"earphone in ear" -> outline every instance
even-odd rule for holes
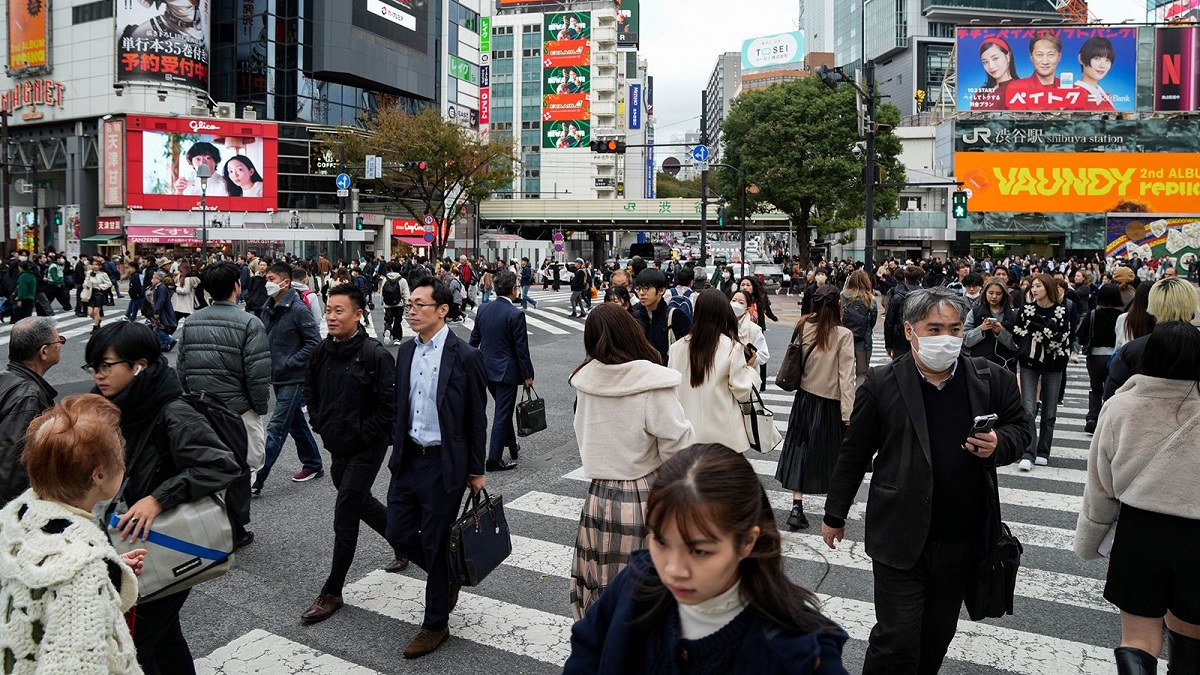
[[[141,366],[136,366],[134,370],[134,376],[138,376],[143,369]]]

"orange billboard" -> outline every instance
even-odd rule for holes
[[[33,75],[49,71],[49,17],[49,0],[7,0],[8,60],[8,73],[10,77]]]
[[[1200,153],[1101,153],[957,152],[955,156],[955,176],[969,192],[968,208],[975,212],[1090,213],[1131,212],[1200,213]]]

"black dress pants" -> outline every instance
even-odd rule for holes
[[[1089,376],[1089,404],[1086,419],[1097,420],[1102,404],[1104,387],[1109,374],[1108,362],[1112,355],[1088,355],[1086,359],[1086,365]]]
[[[505,446],[511,448],[517,446],[517,438],[515,433],[514,418],[519,386],[495,381],[488,381],[487,387],[494,401],[495,408],[492,425],[487,459],[492,462],[502,459]]]
[[[332,459],[330,471],[332,480],[337,492],[334,511],[334,544],[331,570],[321,594],[340,596],[357,548],[360,521],[387,539],[387,508],[370,493],[386,453],[386,447],[376,449],[367,449],[352,455],[331,454]]]
[[[939,670],[949,645],[955,634],[960,611],[975,560],[973,543],[969,540],[958,542],[940,542],[929,540],[916,563],[911,569],[903,570],[873,561],[875,606],[877,622],[871,632],[862,675],[936,674]]]
[[[466,487],[465,485],[446,492],[442,474],[440,449],[429,453],[405,444],[400,465],[394,470],[388,493],[387,514],[387,539],[395,544],[396,551],[427,572],[425,613],[422,627],[429,630],[441,630],[448,625],[450,582],[448,564],[450,529],[456,519]]]
[[[134,640],[138,660],[146,675],[196,675],[190,648],[182,632],[179,616],[182,607],[190,593],[189,589],[149,602],[135,605]]]

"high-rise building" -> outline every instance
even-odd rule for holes
[[[706,91],[706,103],[704,112],[707,117],[707,140],[710,146],[718,149],[717,156],[719,154],[721,123],[728,114],[733,100],[737,96],[741,81],[741,52],[731,51],[720,54],[710,76]]]

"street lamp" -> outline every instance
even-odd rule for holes
[[[202,227],[202,238],[201,261],[202,265],[207,253],[207,221],[206,194],[208,182],[213,174],[212,168],[207,163],[201,162],[196,169],[196,174],[200,181],[201,193]]]

